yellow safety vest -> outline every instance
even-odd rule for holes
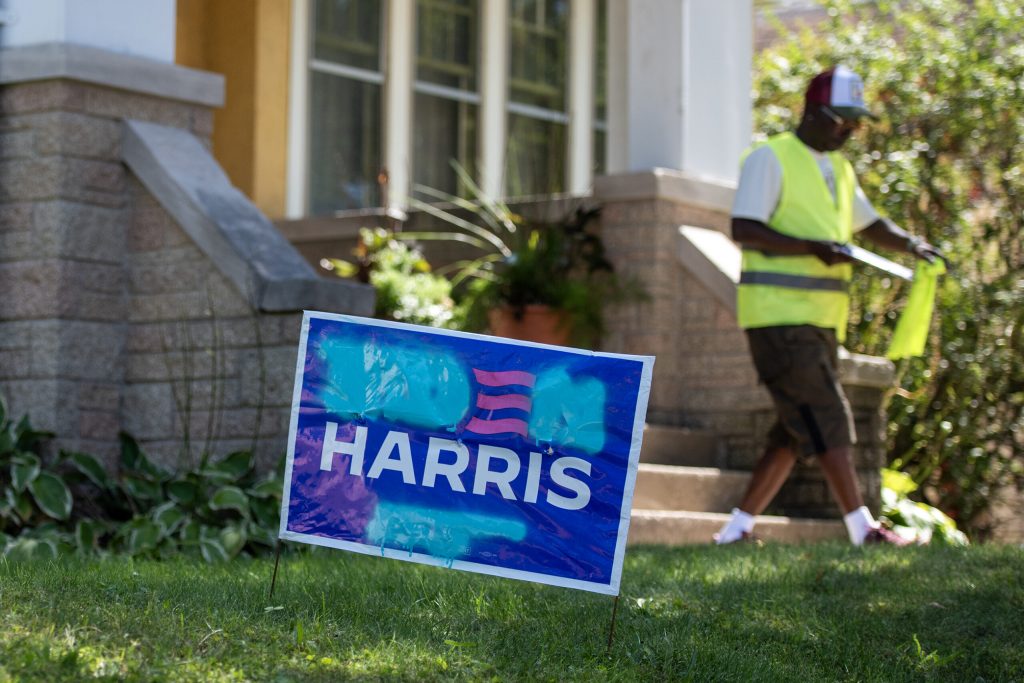
[[[738,289],[738,322],[743,329],[804,324],[834,329],[840,341],[845,338],[849,304],[848,287],[852,272],[851,264],[826,265],[813,255],[770,255],[751,248],[744,248],[741,277]],[[783,133],[769,139],[766,144],[772,148],[782,168],[782,189],[777,207],[767,225],[780,233],[799,238],[847,243],[852,239],[852,205],[856,184],[852,165],[836,151],[828,154],[834,169],[835,199],[831,194],[815,159],[805,145],[792,133]]]

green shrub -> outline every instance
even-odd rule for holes
[[[940,507],[972,534],[984,537],[992,492],[1024,478],[1024,349],[1021,345],[1024,307],[1024,41],[1020,40],[1024,9],[1017,0],[924,0],[915,3],[827,1],[828,18],[818,30],[797,32],[757,57],[755,114],[765,135],[794,127],[801,110],[803,89],[815,73],[841,62],[864,76],[869,104],[883,119],[857,134],[845,150],[874,206],[904,227],[943,247],[954,265],[939,287],[936,316],[926,356],[899,364],[898,385],[888,402],[890,456],[893,466],[909,473],[927,502]],[[884,356],[893,324],[908,291],[904,285],[875,277],[855,278],[849,348]]]
[[[282,487],[281,475],[277,472],[257,476],[251,452],[239,451],[214,462],[205,456],[196,470],[174,473],[152,464],[132,437],[122,433],[118,472],[112,477],[97,459],[88,454],[62,451],[52,464],[44,462],[39,446],[53,435],[32,429],[26,416],[16,424],[6,419],[6,409],[0,397],[0,554],[13,558],[51,558],[68,551],[88,555],[106,551],[159,558],[181,552],[202,556],[207,561],[224,560],[239,554],[263,552],[275,546]]]

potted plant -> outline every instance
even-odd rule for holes
[[[607,258],[594,221],[600,210],[595,207],[576,206],[563,220],[548,222],[527,220],[501,202],[486,196],[460,166],[455,169],[475,199],[470,201],[422,186],[415,187],[420,193],[445,202],[445,207],[413,198],[409,205],[444,222],[445,230],[395,233],[395,238],[404,241],[427,240],[451,240],[474,246],[482,253],[478,257],[457,261],[434,272],[450,276],[464,329],[553,344],[571,344],[588,347],[596,345],[604,328],[603,310],[606,305],[646,296],[636,281],[619,278]]]

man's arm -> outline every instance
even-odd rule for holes
[[[911,254],[930,263],[939,258],[946,260],[945,255],[937,248],[921,238],[909,234],[887,219],[879,218],[864,229],[859,233],[875,244],[885,249]]]
[[[764,251],[771,254],[800,255],[813,255],[828,265],[847,262],[852,260],[842,249],[840,244],[836,242],[809,240],[785,235],[774,230],[758,220],[734,217],[731,222],[732,236],[735,241],[744,247]]]

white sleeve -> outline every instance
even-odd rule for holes
[[[756,220],[766,224],[776,209],[780,198],[782,186],[782,167],[771,148],[766,144],[750,152],[743,164],[732,208],[732,217]]]
[[[858,181],[855,186],[855,191],[852,206],[852,220],[853,232],[859,232],[867,227],[880,218],[880,216],[868,199],[860,186]]]

